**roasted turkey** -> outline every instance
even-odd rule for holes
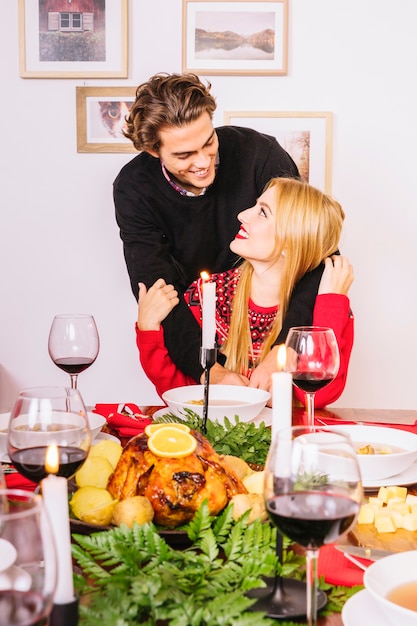
[[[218,514],[234,495],[248,492],[242,482],[229,466],[223,461],[203,435],[197,431],[190,431],[197,441],[197,447],[194,453],[182,458],[164,458],[154,455],[147,447],[148,436],[144,433],[134,437],[128,442],[110,479],[107,488],[113,497],[120,500],[137,495],[145,496],[151,501],[154,511],[154,522],[165,527],[174,528],[191,520],[204,500],[208,501],[209,510],[212,515]]]

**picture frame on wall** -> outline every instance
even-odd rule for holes
[[[123,135],[122,131],[125,126],[125,119],[135,99],[136,87],[76,87],[77,142],[77,152],[116,153],[137,153],[133,143]]]
[[[24,78],[125,78],[128,74],[127,60],[128,56],[127,14],[128,0],[89,0],[72,4],[70,0],[18,0],[19,30],[19,52],[20,76]]]
[[[212,1],[198,0],[183,0],[183,27],[182,70],[205,75],[286,75],[288,54],[288,0],[216,0]]]
[[[331,193],[332,127],[332,113],[322,111],[318,112],[306,111],[281,112],[271,111],[260,112],[242,111],[234,111],[224,113],[225,124],[252,128],[258,131],[275,137],[279,143],[291,156],[298,166],[301,178],[310,184],[329,194]]]

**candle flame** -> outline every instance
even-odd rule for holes
[[[286,362],[286,348],[285,344],[281,344],[278,348],[277,359],[277,366],[279,371],[283,371],[285,370]]]
[[[58,447],[55,443],[48,446],[45,459],[45,469],[48,474],[57,474],[59,467],[59,456]]]
[[[210,274],[206,271],[202,271],[200,274],[201,279],[204,281],[209,281],[210,279]]]

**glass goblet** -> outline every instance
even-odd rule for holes
[[[100,344],[97,327],[93,316],[88,314],[64,314],[55,316],[50,329],[48,344],[49,355],[55,364],[70,375],[71,387],[76,388],[77,386],[78,375],[92,365],[98,356]]]
[[[268,514],[272,522],[282,534],[306,549],[307,606],[306,611],[309,626],[315,626],[317,622],[317,560],[320,546],[333,543],[350,530],[356,521],[363,495],[360,471],[356,453],[352,443],[346,434],[329,429],[306,426],[285,428],[277,432],[268,454],[265,470],[264,497]]]
[[[306,393],[308,422],[310,426],[314,425],[314,400],[316,392],[333,381],[339,371],[340,357],[337,341],[333,329],[324,327],[312,326],[304,326],[302,327],[294,327],[290,329],[286,339],[286,362],[285,371],[292,373],[293,384]]]
[[[55,547],[47,516],[40,497],[29,491],[0,489],[0,500],[6,504],[0,512],[0,626],[36,626],[45,623],[52,609],[57,577]]]
[[[61,387],[42,387],[24,390],[18,395],[10,415],[7,436],[7,447],[9,456],[16,469],[29,480],[38,483],[47,476],[46,457],[48,448],[55,444],[58,451],[58,466],[56,474],[68,478],[72,477],[86,459],[91,443],[91,431],[89,425],[87,412],[81,396],[77,389]]]

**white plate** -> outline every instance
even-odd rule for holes
[[[385,479],[381,479],[376,481],[368,481],[363,484],[363,488],[367,490],[376,490],[383,486],[404,486],[411,485],[417,483],[417,462],[413,464],[403,472],[394,476]]]
[[[344,626],[363,626],[368,620],[370,624],[374,624],[378,626],[391,626],[391,621],[387,620],[382,608],[377,603],[368,591],[365,589],[354,594],[344,605],[341,615]]]
[[[258,426],[261,422],[265,422],[266,427],[272,425],[272,410],[268,407],[264,407],[260,413],[254,418],[250,422]],[[172,412],[169,407],[165,407],[156,411],[153,415],[154,420],[155,419],[164,415],[168,414]],[[230,416],[231,418],[234,416]]]

